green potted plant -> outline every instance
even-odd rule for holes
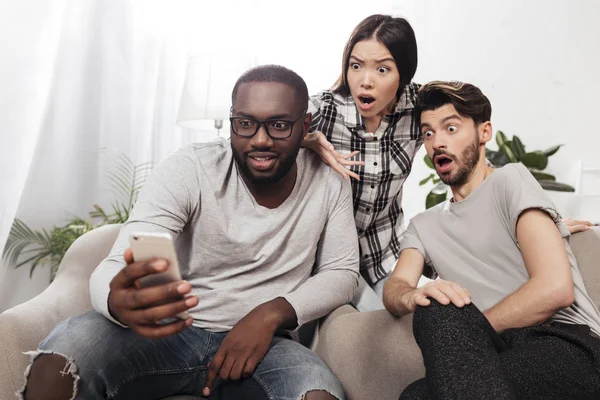
[[[30,265],[30,278],[37,266],[49,265],[50,269],[50,282],[54,279],[59,266],[67,250],[78,237],[95,228],[103,225],[126,222],[135,203],[140,189],[152,168],[152,164],[148,162],[134,166],[130,159],[120,152],[114,170],[108,172],[108,178],[111,187],[117,196],[108,212],[99,205],[95,204],[89,214],[91,221],[79,217],[75,217],[63,225],[53,227],[49,230],[43,228],[37,231],[32,229],[23,221],[15,218],[2,255],[8,265],[16,268],[26,265]]]
[[[575,189],[571,186],[566,184],[557,182],[556,177],[544,171],[548,164],[548,158],[556,153],[562,145],[553,146],[543,151],[532,151],[528,152],[519,137],[514,135],[510,141],[502,131],[496,132],[496,142],[498,146],[498,151],[491,150],[486,148],[486,157],[496,168],[501,167],[509,163],[521,163],[525,165],[545,190],[565,192],[574,192]],[[431,181],[435,185],[426,197],[426,210],[446,200],[447,199],[448,187],[440,180],[435,171],[434,165],[426,154],[424,160],[428,167],[434,170],[434,172],[418,183],[421,187]]]

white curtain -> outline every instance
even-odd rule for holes
[[[293,2],[232,0],[228,1],[76,0],[52,1],[22,0],[18,2],[2,2],[0,9],[0,152],[0,248],[3,248],[14,217],[18,217],[35,229],[61,224],[74,215],[86,217],[93,204],[108,204],[113,197],[102,174],[110,167],[100,151],[103,147],[122,151],[136,163],[161,160],[183,144],[213,136],[215,131],[196,132],[184,131],[175,124],[188,58],[198,53],[215,54],[255,53],[259,63],[279,63],[294,69],[306,79],[311,93],[329,87],[338,75],[343,45],[355,24],[368,14],[393,12],[392,0],[373,1],[368,4],[357,0],[343,3],[315,1]],[[0,312],[34,296],[46,287],[49,276],[48,268],[38,268],[30,280],[28,266],[13,270],[2,260],[0,264]]]

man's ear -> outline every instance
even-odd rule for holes
[[[312,118],[312,114],[307,112],[304,119],[303,124],[303,132],[302,137],[304,138],[307,134],[309,131],[311,124]]]
[[[491,121],[485,121],[487,122],[480,123],[477,129],[478,129],[479,138],[480,140],[480,144],[485,144],[491,140],[493,135],[493,131]]]

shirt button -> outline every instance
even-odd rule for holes
[[[369,256],[369,254],[365,254],[364,257],[364,258],[368,258]]]
[[[375,185],[371,185],[371,188],[374,189],[375,187]]]
[[[376,166],[379,164],[376,162],[375,161],[373,165]]]
[[[371,209],[370,208],[366,208],[366,212],[369,213]]]

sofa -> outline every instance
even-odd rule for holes
[[[397,399],[402,389],[411,382],[425,375],[420,352],[412,336],[412,317],[395,318],[385,310],[361,313],[346,304],[319,321],[314,332],[300,330],[300,338],[316,352],[326,362],[341,381],[350,400],[374,399],[385,400]],[[119,225],[108,225],[94,230],[80,237],[67,252],[59,268],[56,278],[46,290],[33,299],[10,309],[0,315],[0,400],[16,399],[15,393],[24,383],[24,373],[28,360],[22,352],[35,349],[39,343],[60,321],[91,309],[88,282],[91,272],[108,253],[118,233]],[[573,235],[571,242],[589,293],[596,305],[600,305],[600,229],[596,228],[583,233]],[[174,396],[170,400],[197,399],[189,396]]]

